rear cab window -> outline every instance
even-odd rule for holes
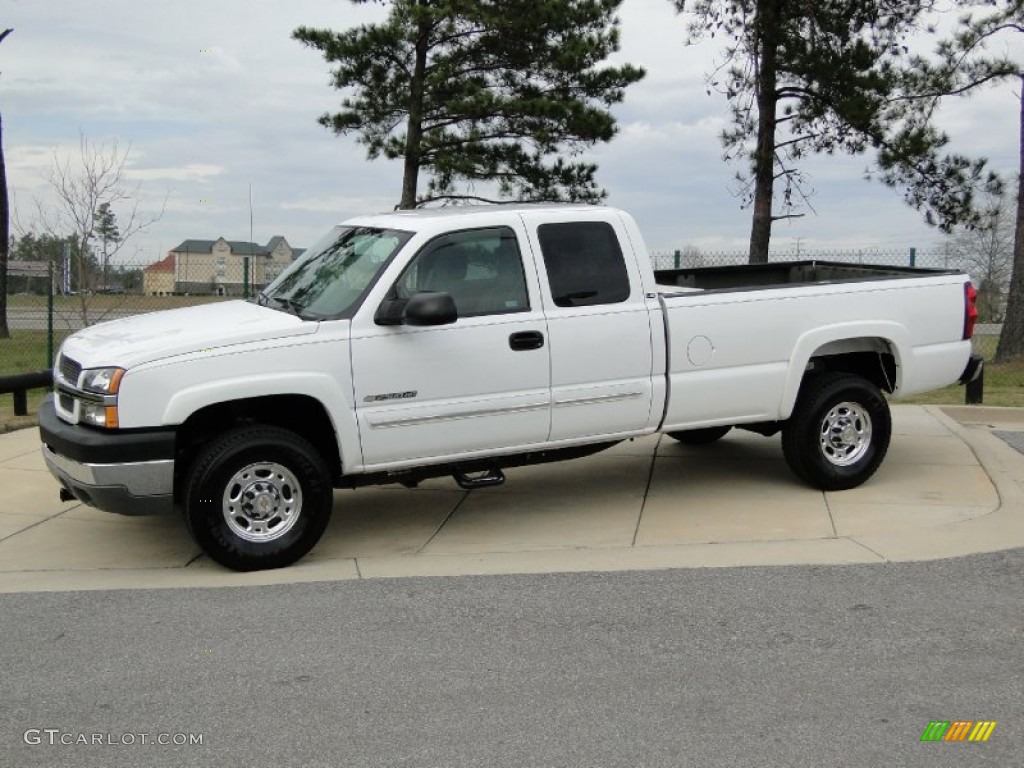
[[[606,222],[541,223],[537,232],[553,300],[557,307],[580,307],[621,303],[630,297],[630,284],[624,257],[614,228]]]

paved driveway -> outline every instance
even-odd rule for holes
[[[324,538],[308,557],[288,569],[250,574],[230,573],[200,555],[179,517],[124,518],[58,499],[56,483],[43,467],[34,430],[0,435],[0,484],[7,498],[0,512],[0,591],[167,586],[210,586],[403,576],[619,570],[738,565],[873,563],[931,559],[1024,546],[1024,457],[992,433],[992,427],[1024,428],[1020,411],[952,409],[966,426],[934,406],[895,406],[893,447],[878,473],[864,487],[828,494],[801,485],[784,465],[778,440],[736,430],[714,446],[686,447],[659,436],[628,442],[596,456],[571,462],[510,470],[504,486],[466,493],[447,478],[428,482],[413,491],[396,486],[336,492],[334,517]]]

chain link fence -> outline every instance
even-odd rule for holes
[[[26,374],[49,370],[62,341],[74,331],[103,322],[158,311],[238,298],[248,298],[274,279],[287,263],[269,256],[224,256],[213,253],[182,253],[153,263],[89,264],[87,270],[67,256],[46,261],[9,261],[6,319],[10,336],[0,340],[0,432],[5,418],[17,416],[27,409],[31,413],[46,392],[37,388],[28,393],[27,402],[23,393],[10,391],[21,384]]]
[[[10,338],[0,340],[0,376],[49,368],[62,340],[72,332],[99,323],[145,313],[237,298],[247,298],[257,292],[279,273],[283,265],[254,257],[227,259],[208,254],[178,254],[176,259],[166,259],[157,263],[111,265],[101,272],[95,267],[84,280],[74,267],[58,262],[10,262],[8,270],[7,317]],[[79,284],[88,286],[80,291]]]
[[[10,262],[8,273],[7,319],[11,338],[0,340],[0,381],[6,376],[49,369],[61,341],[73,331],[100,322],[156,311],[251,296],[275,278],[286,264],[267,256],[219,256],[215,253],[182,253],[155,263],[120,263],[82,275],[66,262]],[[966,270],[976,277],[972,263],[948,250],[911,250],[891,251],[872,249],[816,251],[803,250],[773,252],[770,261],[822,260],[849,263],[893,265]],[[989,361],[994,357],[1006,299],[1001,286],[981,286],[979,301],[981,315],[974,341],[975,350]],[[1024,361],[987,366],[985,377],[985,403],[1024,406]],[[746,251],[708,252],[690,248],[652,254],[655,269],[687,268],[747,264]],[[929,396],[931,402],[963,402],[963,388],[952,388]],[[0,395],[0,412],[11,402],[9,393]],[[42,395],[36,391],[30,399],[30,404]]]

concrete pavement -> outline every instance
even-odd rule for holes
[[[58,486],[43,466],[35,429],[0,435],[0,483],[5,501],[0,512],[0,592],[158,587],[204,587],[405,576],[592,571],[750,565],[873,563],[935,559],[1024,546],[1024,457],[992,431],[1024,432],[1024,410],[973,407],[893,406],[894,433],[889,455],[876,475],[860,489],[826,494],[801,485],[785,467],[778,438],[766,438],[736,430],[712,446],[686,447],[657,436],[625,443],[596,456],[571,462],[509,470],[505,486],[465,493],[448,478],[428,482],[413,491],[395,486],[335,492],[335,514],[323,539],[306,559],[286,569],[245,574],[229,572],[199,554],[179,517],[125,518],[57,499]]]

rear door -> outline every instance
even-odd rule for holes
[[[550,438],[552,442],[592,436],[634,433],[650,427],[655,419],[652,410],[653,391],[652,312],[657,306],[655,297],[645,297],[636,260],[621,222],[616,216],[586,211],[526,214],[532,248],[543,265],[541,280],[551,354],[552,413]]]
[[[422,291],[443,291],[454,297],[459,317],[454,323],[434,327],[380,326],[373,321],[374,306],[366,308],[353,321],[352,348],[356,409],[365,466],[415,464],[481,452],[509,452],[546,441],[550,425],[550,366],[547,328],[539,293],[539,282],[532,260],[523,261],[525,230],[518,226],[492,226],[447,233],[424,245],[391,288],[389,296],[400,301]]]

